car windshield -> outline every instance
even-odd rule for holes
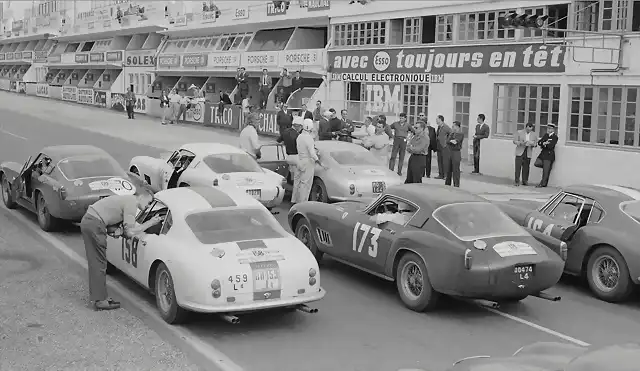
[[[215,210],[195,213],[188,215],[185,219],[186,223],[201,243],[206,244],[214,244],[248,240],[266,239],[287,237],[288,233],[284,230],[273,216],[266,209],[260,208],[246,208],[248,209]]]
[[[626,202],[621,204],[620,207],[623,212],[627,215],[632,218],[636,221],[640,223],[640,201],[634,201],[630,202]]]
[[[347,150],[341,151],[331,151],[330,154],[331,156],[338,164],[347,166],[364,165],[368,165],[379,166],[380,162],[368,151],[363,149],[362,151],[351,151]]]
[[[499,209],[498,207],[490,203],[484,202],[469,202],[446,205],[439,208],[433,213],[433,217],[459,239],[465,241],[470,241],[483,238],[507,236],[528,236],[527,232]]]
[[[249,155],[244,153],[228,153],[226,154],[218,154],[206,156],[203,161],[210,169],[217,173],[229,173],[252,172],[262,172],[263,170],[256,160]]]
[[[102,155],[84,155],[65,158],[58,163],[58,168],[65,178],[72,180],[95,177],[114,176],[123,177],[127,175],[124,171],[113,158]]]

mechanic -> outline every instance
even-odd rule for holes
[[[286,129],[282,132],[277,140],[278,143],[284,143],[286,154],[287,155],[286,160],[289,165],[289,170],[293,180],[293,190],[291,198],[291,203],[298,203],[298,193],[300,176],[298,173],[298,159],[297,140],[303,125],[304,119],[301,117],[295,117],[293,120],[293,126]]]
[[[261,147],[258,136],[257,132],[257,128],[259,123],[260,118],[258,113],[255,112],[248,115],[246,124],[245,128],[241,131],[240,136],[240,148],[242,149],[250,155],[255,159],[261,159]]]
[[[430,141],[428,132],[426,130],[426,123],[423,121],[417,121],[414,126],[413,130],[414,134],[411,139],[407,147],[407,150],[411,155],[408,162],[407,174],[405,184],[414,183],[422,183],[422,178],[424,174],[427,163],[427,156],[429,152],[429,147]]]
[[[113,195],[100,200],[89,207],[80,224],[81,232],[84,241],[89,275],[89,284],[90,298],[95,310],[110,310],[120,308],[120,303],[107,297],[106,276],[107,260],[106,256],[107,240],[107,233],[113,233],[118,225],[122,224],[124,238],[130,238],[145,231],[150,227],[162,221],[161,216],[155,216],[142,225],[136,226],[135,219],[138,209],[145,210],[153,201],[152,193],[146,188],[138,187],[135,195]]]
[[[298,137],[297,136],[296,144],[298,155],[298,183],[297,188],[293,192],[297,195],[296,202],[308,200],[313,182],[314,174],[315,164],[320,162],[317,154],[312,135],[312,133],[314,126],[313,121],[309,119],[304,119],[302,127],[302,131]],[[295,203],[293,199],[291,203]]]

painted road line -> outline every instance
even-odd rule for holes
[[[181,340],[200,356],[215,365],[222,371],[245,371],[243,369],[220,351],[208,344],[200,340],[199,337],[187,329],[166,324],[157,312],[155,308],[141,300],[133,294],[121,284],[110,277],[106,277],[109,288],[132,304],[140,311],[154,320],[164,325],[166,330]],[[87,269],[87,262],[85,258],[80,256],[60,240],[36,227],[33,222],[27,219],[24,215],[8,210],[2,205],[5,210],[28,228],[46,241],[74,262]]]
[[[22,136],[15,134],[1,128],[0,127],[0,132],[4,133],[5,134],[22,140],[27,141],[29,139]]]

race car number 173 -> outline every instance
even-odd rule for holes
[[[377,257],[378,249],[378,239],[380,235],[381,231],[379,228],[369,226],[369,225],[358,222],[354,227],[353,233],[352,246],[353,251],[357,251],[359,254],[363,249],[365,244],[369,239],[368,248],[368,255],[374,258]],[[358,241],[358,235],[360,231],[364,232]]]

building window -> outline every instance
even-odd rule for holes
[[[571,86],[571,109],[570,126],[567,141],[600,145],[611,145],[636,148],[640,146],[640,126],[636,120],[636,111],[639,104],[640,87],[635,86],[617,87]]]
[[[532,123],[537,133],[541,136],[546,132],[548,123],[558,123],[559,116],[560,94],[560,85],[529,85],[507,84],[495,84],[494,101],[495,112],[494,117],[493,132],[498,135],[512,135],[518,130],[522,130],[527,123]]]
[[[419,114],[424,113],[428,118],[428,108],[429,84],[407,84],[403,86],[403,93],[402,97],[403,105],[402,109],[407,115],[409,122],[414,123],[417,119]]]
[[[436,42],[448,42],[452,41],[453,32],[452,31],[454,27],[453,22],[454,15],[441,15],[436,18]]]
[[[574,13],[576,29],[582,31],[626,31],[629,17],[629,10],[630,4],[629,0],[583,0],[575,2],[575,9]]]
[[[490,40],[511,39],[515,38],[515,29],[506,29],[499,27],[498,18],[514,10],[506,10],[502,11],[472,13],[462,14],[458,15],[459,21],[458,41],[475,41]]]
[[[470,117],[471,83],[454,83],[453,86],[454,110],[454,121],[460,121],[463,133],[468,133]]]
[[[375,21],[371,22],[363,22],[342,24],[334,25],[334,36],[333,45],[337,47],[375,45],[381,45],[386,44],[387,26],[387,21]]]
[[[416,17],[414,18],[404,18],[404,38],[403,42],[406,44],[417,44],[421,42],[422,36],[422,17]]]

